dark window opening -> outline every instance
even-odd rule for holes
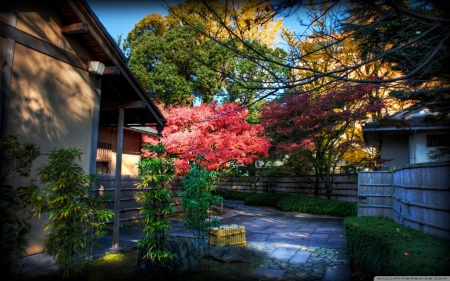
[[[439,135],[427,135],[427,146],[430,147],[446,146],[450,146],[450,134],[441,134]]]
[[[97,149],[97,153],[96,160],[100,162],[110,162],[111,160],[111,156],[112,152],[111,147],[112,147],[110,143],[108,143],[98,142]]]
[[[108,174],[109,170],[108,166],[109,166],[108,164],[110,163],[106,162],[97,162],[96,169],[96,174]]]

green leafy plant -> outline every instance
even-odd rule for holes
[[[82,159],[82,151],[76,148],[55,150],[48,154],[49,163],[38,168],[38,175],[45,186],[44,192],[46,203],[45,211],[50,215],[45,228],[49,232],[45,240],[45,250],[60,264],[62,278],[68,278],[79,272],[78,261],[87,254],[90,256],[92,249],[94,238],[104,236],[105,222],[113,217],[113,212],[101,206],[93,191],[96,181],[94,175],[87,175],[76,161]]]
[[[429,151],[427,154],[429,160],[432,161],[450,161],[450,147],[442,147]]]
[[[211,217],[210,205],[221,202],[222,197],[213,194],[219,174],[217,171],[209,170],[197,162],[192,162],[190,171],[185,176],[182,181],[184,190],[182,196],[182,205],[185,218],[183,226],[187,229],[192,230],[195,240],[197,243],[197,251],[200,256],[202,246],[205,249],[205,243],[206,235],[211,227],[216,227],[220,225],[219,219],[215,216]],[[209,278],[209,262],[206,266],[205,276],[208,281]],[[196,158],[199,160],[203,158],[201,156]],[[209,253],[207,253],[209,260]],[[206,248],[208,251],[209,247]]]
[[[215,171],[208,170],[198,163],[195,162],[191,164],[191,170],[182,180],[184,191],[182,195],[182,203],[183,209],[186,219],[183,226],[187,229],[192,230],[196,238],[204,240],[206,231],[211,227],[219,226],[219,221],[217,217],[210,218],[210,206],[220,202],[221,197],[217,195],[213,195],[213,191],[215,190],[215,186],[219,173]]]
[[[175,254],[171,253],[167,248],[166,243],[168,239],[167,232],[171,227],[169,218],[167,215],[174,211],[172,204],[171,195],[169,189],[169,182],[173,177],[175,166],[172,158],[165,157],[165,147],[160,143],[156,145],[144,145],[142,149],[147,152],[146,156],[142,156],[138,164],[139,176],[143,181],[137,186],[141,191],[138,200],[144,202],[141,211],[144,215],[144,225],[143,236],[141,240],[138,244],[138,247],[146,252],[144,256],[153,262],[155,266],[154,273],[157,278],[162,279],[161,270],[167,262],[174,258]]]
[[[13,262],[14,259],[22,256],[26,249],[28,242],[25,236],[31,229],[28,219],[36,215],[42,199],[39,195],[39,188],[33,183],[35,182],[30,176],[31,167],[33,162],[40,154],[39,148],[34,144],[29,142],[21,144],[14,135],[8,135],[0,140],[0,196],[1,200],[0,217],[0,271],[8,277],[14,271],[20,271],[21,267],[16,263]],[[16,186],[11,185],[8,181],[26,178],[26,182],[21,182]]]

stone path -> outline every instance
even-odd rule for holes
[[[247,247],[262,253],[265,257],[251,275],[256,280],[290,280],[345,281],[350,280],[351,273],[349,261],[345,253],[345,241],[343,225],[343,219],[339,218],[298,213],[287,213],[268,207],[246,206],[242,201],[224,200],[224,214],[219,217],[222,225],[229,224],[242,225],[246,227],[246,235]],[[46,254],[40,254],[23,258],[22,263],[27,265],[24,272],[25,277],[35,275],[57,268],[54,262]],[[119,244],[121,248],[134,247],[142,235],[142,228],[137,227],[130,229],[122,229],[120,233],[120,240]],[[175,236],[192,236],[191,232],[182,228],[182,220],[172,220],[172,229],[169,234]],[[100,256],[111,250],[112,232],[101,239],[103,246],[95,251],[95,255]]]
[[[243,202],[227,200],[225,206],[230,209],[226,217],[221,217],[221,224],[237,224],[246,226],[246,233],[247,247],[266,252],[266,257],[263,262],[252,274],[260,280],[300,280],[345,281],[350,280],[351,271],[349,260],[345,253],[345,241],[343,225],[343,219],[331,217],[297,213],[288,213],[279,211],[273,208],[246,206]]]

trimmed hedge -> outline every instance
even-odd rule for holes
[[[450,241],[443,238],[423,233],[419,231],[399,224],[389,218],[365,216],[363,217],[349,217],[344,220],[344,224],[346,241],[346,250],[351,260],[368,273],[373,275],[390,276],[446,276],[450,275]]]
[[[230,190],[222,189],[217,189],[212,192],[213,195],[218,195],[225,199],[234,200],[244,200],[250,196],[257,194],[253,192],[242,192]]]
[[[279,193],[258,193],[260,194],[255,194],[245,199],[245,204],[252,205],[271,206],[276,207],[283,211],[290,212],[298,212],[323,215],[336,216],[338,217],[357,216],[357,203],[339,201],[308,197],[298,195]]]

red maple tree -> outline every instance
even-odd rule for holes
[[[382,105],[378,102],[371,102],[370,95],[374,86],[362,85],[348,87],[334,88],[321,95],[314,95],[310,93],[302,93],[288,94],[282,100],[269,102],[263,108],[261,116],[261,123],[264,127],[267,135],[271,137],[275,153],[295,157],[296,154],[307,155],[312,164],[316,178],[315,189],[315,195],[318,196],[319,184],[320,180],[324,183],[326,196],[330,199],[332,188],[332,176],[344,153],[352,146],[362,145],[362,139],[357,137],[356,130],[360,129],[357,124],[366,119],[369,112],[379,110]]]
[[[267,157],[271,141],[263,135],[264,129],[260,124],[248,124],[245,119],[248,115],[247,110],[241,108],[239,104],[231,103],[226,103],[222,105],[213,102],[209,104],[203,104],[197,107],[160,107],[167,120],[167,125],[164,129],[160,140],[169,155],[176,158],[176,174],[184,174],[190,170],[189,162],[202,156],[199,161],[209,170],[217,170],[222,171],[228,168],[230,163],[245,166],[250,164],[261,157]],[[159,140],[145,135],[142,140],[146,143],[156,144]],[[148,156],[148,152],[143,149],[143,154]]]

